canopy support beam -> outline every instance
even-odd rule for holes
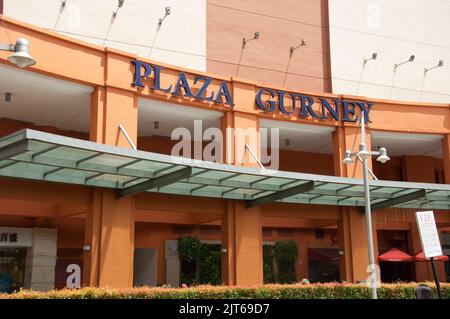
[[[380,209],[388,207],[390,207],[409,202],[410,201],[415,200],[426,197],[426,191],[425,189],[422,189],[403,195],[396,197],[380,202],[371,205],[371,209],[373,210]]]
[[[171,184],[188,177],[192,174],[192,167],[189,166],[167,174],[151,179],[123,189],[117,190],[117,197],[129,196],[149,190],[158,187],[162,187]]]
[[[302,193],[307,192],[315,188],[315,181],[309,181],[300,185],[294,186],[284,190],[280,191],[264,196],[260,197],[256,199],[250,200],[247,201],[247,208],[255,207],[276,201],[282,199],[286,198]]]
[[[13,160],[12,157],[19,155],[28,151],[28,149],[29,151],[28,140],[21,140],[14,143],[0,148],[0,160],[11,159]]]

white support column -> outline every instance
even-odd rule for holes
[[[44,291],[54,289],[55,275],[55,269],[57,250],[57,229],[49,228],[33,228],[33,242],[32,247],[27,250],[25,269],[24,288],[33,290]]]

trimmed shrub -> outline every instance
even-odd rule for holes
[[[294,283],[296,280],[295,265],[298,253],[296,241],[292,240],[278,240],[273,247],[274,257],[278,264],[278,271],[277,282],[282,284],[289,283]]]
[[[257,287],[201,286],[189,288],[156,288],[144,287],[128,289],[90,288],[55,290],[47,292],[38,292],[25,290],[12,294],[0,294],[0,299],[113,299],[369,299],[371,295],[368,287],[364,285],[332,283],[303,285],[298,284],[286,285],[274,284]],[[405,284],[382,284],[378,291],[379,299],[413,299],[416,283],[407,283]],[[441,284],[443,298],[450,299],[450,284]],[[426,283],[432,287],[436,289],[433,283]]]
[[[191,262],[195,262],[198,260],[200,253],[201,243],[199,239],[195,237],[185,236],[187,237],[180,237],[178,240],[178,249],[179,257],[181,261],[185,261],[191,263]]]
[[[200,250],[200,257],[199,255],[200,266],[199,283],[202,284],[221,285],[221,245],[215,244],[210,244],[202,243]]]
[[[263,272],[264,284],[273,283],[275,283],[274,262],[274,259],[273,246],[271,245],[263,245]]]
[[[274,250],[274,255],[276,260],[281,263],[295,263],[297,256],[298,252],[297,251],[297,245],[295,241],[293,240],[280,240],[275,243],[273,248]]]

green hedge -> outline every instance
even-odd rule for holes
[[[221,245],[215,244],[202,243],[197,237],[187,236],[178,238],[178,250],[181,263],[181,283],[189,285],[200,284],[204,284],[221,285]]]
[[[274,258],[273,249],[272,245],[263,245],[263,272],[264,284],[273,283],[276,281],[273,264],[274,264]]]
[[[200,263],[200,267],[199,282],[202,284],[220,285],[222,283],[221,278],[221,245],[213,244],[209,244],[203,243],[201,246],[199,259]]]
[[[50,299],[132,299],[136,298],[143,299],[191,299],[195,298],[200,299],[370,299],[370,291],[368,287],[364,285],[344,284],[329,284],[314,284],[304,285],[300,284],[286,285],[273,284],[256,287],[199,286],[190,288],[151,288],[147,287],[128,289],[86,288],[71,290],[67,289],[63,290],[56,290],[48,292],[36,292],[24,290],[14,294],[0,294],[0,299],[5,298],[27,298]],[[378,290],[378,295],[380,299],[409,299],[414,298],[414,291],[416,283],[409,284],[383,284]],[[450,299],[450,284],[442,284],[443,298]],[[435,286],[431,283],[426,283],[433,287]]]

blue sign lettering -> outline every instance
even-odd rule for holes
[[[202,85],[196,93],[193,93],[185,72],[179,72],[177,81],[174,85],[170,84],[167,88],[161,88],[161,71],[165,69],[161,66],[150,64],[136,60],[132,60],[131,62],[134,66],[134,78],[132,84],[130,85],[142,88],[146,87],[142,81],[153,73],[153,85],[149,86],[153,90],[172,94],[178,96],[184,95],[184,96],[203,101],[212,101],[218,104],[226,104],[230,106],[234,105],[230,89],[229,89],[227,81],[222,81],[217,92],[211,91],[208,96],[206,96],[212,82],[212,79],[208,77],[199,75],[195,76],[193,84],[201,83]]]
[[[339,121],[341,116],[339,110],[342,106],[342,122],[358,122],[358,117],[356,114],[356,106],[360,109],[362,114],[365,114],[365,119],[366,123],[370,123],[369,114],[374,104],[360,101],[351,102],[343,99],[334,98],[330,100],[323,97],[318,98],[321,104],[321,108],[314,108],[315,101],[313,97],[305,94],[287,92],[265,88],[261,88],[256,94],[256,104],[258,108],[266,112],[274,112],[278,109],[281,114],[288,115],[296,114],[303,117],[310,117],[320,119],[332,119]],[[285,97],[290,98],[292,105],[292,110],[287,110],[285,104]],[[263,97],[268,96],[267,99]]]

